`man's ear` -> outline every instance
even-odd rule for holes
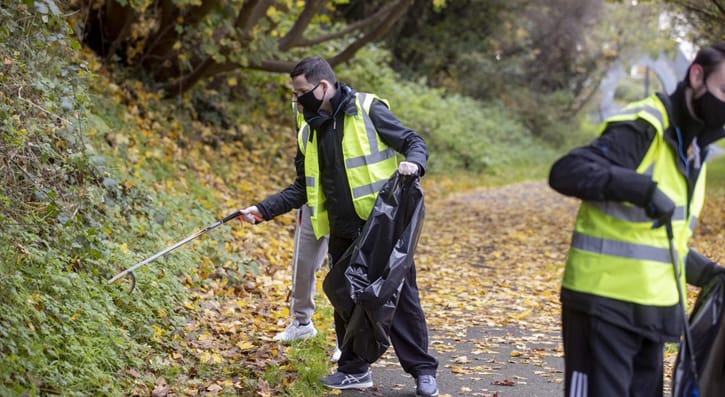
[[[690,69],[689,78],[689,86],[696,90],[700,88],[704,83],[704,70],[702,66],[698,64],[693,64]]]

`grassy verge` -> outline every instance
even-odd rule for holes
[[[117,178],[105,159],[91,148],[86,121],[92,102],[89,92],[88,64],[77,57],[78,46],[61,15],[33,11],[22,5],[0,9],[0,59],[4,60],[0,80],[0,129],[0,172],[4,181],[0,187],[0,220],[4,227],[0,239],[0,276],[3,286],[0,298],[0,395],[62,394],[67,395],[120,395],[128,381],[119,376],[123,369],[143,367],[150,352],[167,348],[162,335],[178,326],[184,310],[177,310],[175,302],[183,301],[185,292],[178,279],[160,274],[141,281],[142,296],[128,296],[125,291],[108,289],[105,282],[129,256],[129,242],[138,241],[140,236],[164,237],[158,224],[148,220],[153,218],[146,189],[131,189]],[[182,262],[171,260],[168,265],[169,275],[184,267]]]

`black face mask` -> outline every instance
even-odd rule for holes
[[[297,103],[301,105],[304,109],[305,113],[309,112],[313,113],[317,113],[323,102],[324,96],[323,94],[323,99],[317,99],[314,95],[315,89],[321,84],[319,83],[306,93],[297,97]]]
[[[708,89],[705,94],[696,99],[693,100],[693,109],[697,117],[702,120],[706,127],[711,128],[722,128],[725,124],[725,102],[715,97]]]

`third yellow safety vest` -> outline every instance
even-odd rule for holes
[[[665,227],[653,228],[653,220],[646,215],[643,208],[624,202],[604,202],[584,201],[580,207],[563,278],[563,286],[568,289],[638,304],[656,306],[670,306],[678,303],[679,297]],[[665,132],[671,127],[666,108],[658,96],[654,95],[643,100],[629,105],[619,114],[608,119],[605,123],[643,119],[654,127],[657,133],[636,172],[651,176],[658,186],[677,206],[672,221],[674,237],[681,277],[680,282],[684,286],[684,263],[688,250],[688,242],[691,237],[704,200],[706,170],[704,163],[691,196],[688,200],[688,180],[678,166],[677,150],[665,140]]]

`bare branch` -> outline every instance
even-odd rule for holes
[[[135,18],[124,18],[125,20],[124,25],[118,35],[111,44],[107,52],[106,60],[115,55],[123,41],[127,39],[132,26],[135,21]]]
[[[250,65],[249,68],[259,70],[277,73],[290,73],[295,66],[296,62],[285,61],[279,60],[264,60],[260,64]]]
[[[182,13],[180,9],[170,0],[161,0],[161,20],[159,24],[162,28],[156,35],[153,42],[148,47],[146,52],[153,52],[154,48],[157,44],[165,39],[167,40],[170,35],[176,36],[174,29],[176,26],[176,19],[180,16],[184,17],[184,25],[195,25],[201,21],[211,10],[219,4],[219,0],[204,0],[200,5],[191,7]]]
[[[724,17],[725,15],[725,6],[721,5],[719,0],[711,0],[713,4],[720,12]]]
[[[120,45],[128,38],[127,36],[133,23],[137,21],[139,15],[130,6],[126,5],[125,6],[115,2],[110,2],[105,5],[102,11],[96,11],[98,19],[101,24],[102,45],[111,40],[111,44],[108,49],[101,47],[107,58],[111,57],[117,50]],[[113,15],[115,18],[108,18],[107,15]]]
[[[383,37],[394,25],[413,3],[413,0],[399,0],[394,3],[395,7],[377,27],[351,44],[329,60],[331,65],[333,66],[351,59],[358,50],[367,44]]]
[[[333,64],[348,60],[355,52],[368,43],[379,39],[388,32],[412,4],[413,0],[398,0],[387,5],[377,12],[364,20],[354,24],[342,31],[346,33],[337,32],[311,41],[302,41],[308,45],[333,39],[355,30],[360,30],[378,21],[375,28],[349,46],[342,52],[330,60]],[[240,68],[240,64],[229,62],[219,64],[208,58],[202,62],[188,75],[183,77],[181,81],[166,86],[168,89],[175,85],[180,85],[182,91],[200,79],[216,74],[226,72]],[[235,26],[243,30],[251,29],[259,18],[263,16],[271,5],[270,1],[257,1],[245,4],[239,14]],[[253,63],[246,67],[250,69],[279,73],[288,73],[294,66],[294,62],[277,60],[265,60],[258,63]],[[320,6],[324,6],[324,1],[316,0],[309,3],[303,11],[304,18],[311,18],[320,10]],[[298,26],[306,26],[309,22],[303,22]],[[293,46],[301,46],[301,41]],[[292,37],[288,33],[285,37]],[[386,16],[381,20],[382,15]]]
[[[183,11],[176,6],[171,0],[163,0],[160,5],[161,13],[159,32],[155,35],[154,39],[144,52],[144,54],[139,63],[144,67],[152,70],[154,75],[167,73],[167,68],[161,67],[156,67],[153,65],[162,65],[164,60],[175,59],[178,55],[178,51],[173,48],[174,44],[179,38],[179,36],[175,29],[178,17],[184,17],[184,25],[194,25],[199,23],[211,10],[218,5],[219,0],[204,0],[200,5],[191,7]],[[173,74],[177,76],[180,72],[178,71]]]
[[[249,2],[245,2],[238,15],[234,25],[237,30],[240,31],[244,38],[248,38],[251,39],[251,28],[256,25],[259,19],[266,15],[267,10],[271,7],[274,1],[272,0],[253,0]]]
[[[704,20],[709,19],[717,19],[718,17],[717,15],[702,8],[702,7],[695,4],[683,2],[676,2],[687,11],[695,15],[697,15]],[[718,8],[723,8],[719,5],[717,0],[712,0],[713,4],[714,2]]]
[[[324,0],[314,0],[306,2],[305,7],[302,12],[286,35],[279,40],[279,49],[282,51],[286,51],[295,46],[296,42],[303,38],[304,32],[314,16],[324,7]]]
[[[237,63],[232,62],[218,63],[210,57],[208,57],[196,65],[192,72],[172,82],[167,83],[159,88],[166,93],[165,97],[173,97],[186,91],[199,81],[205,78],[219,74],[229,72],[243,67]],[[256,70],[278,73],[289,73],[295,65],[295,62],[276,60],[266,60],[259,63],[251,64],[243,68]]]
[[[295,65],[297,61],[271,60],[264,60],[258,63],[251,63],[243,68],[247,69],[263,71],[275,73],[290,73]],[[240,64],[228,62],[214,68],[214,71],[218,73],[226,72],[241,68]]]
[[[390,3],[366,19],[353,24],[340,31],[311,40],[296,40],[308,25],[310,20],[324,7],[325,0],[313,0],[307,3],[305,9],[293,28],[280,42],[280,46],[284,45],[290,47],[307,46],[341,37],[356,31],[367,31],[366,33],[330,60],[332,65],[349,60],[360,48],[373,41],[378,40],[391,30],[394,25],[409,8],[413,4],[413,0],[397,0]],[[275,73],[289,73],[294,66],[295,62],[280,60],[267,60],[256,62],[243,66],[235,62],[228,62],[218,63],[211,56],[194,62],[194,66],[191,72],[166,83],[159,88],[165,91],[167,97],[173,97],[184,92],[202,79],[241,68],[264,71]],[[253,0],[244,3],[235,20],[235,27],[239,33],[241,40],[252,40],[251,31],[261,18],[265,16],[267,11],[273,4],[273,0]],[[291,34],[292,30],[298,33]]]
[[[592,98],[599,92],[599,87],[601,82],[607,74],[607,69],[602,67],[592,80],[590,86],[591,88],[587,90],[579,89],[579,94],[572,103],[570,103],[566,110],[561,114],[565,115],[569,115],[573,116],[579,113],[584,107],[586,105],[591,102]]]
[[[207,57],[202,62],[198,63],[192,72],[181,77],[171,82],[165,84],[160,87],[165,93],[167,98],[176,96],[186,91],[197,82],[205,77],[213,75],[212,71],[215,65],[219,65],[211,57]]]
[[[401,2],[405,4],[406,0],[389,3],[375,13],[364,19],[356,22],[339,31],[335,32],[312,39],[306,39],[298,40],[293,47],[309,47],[324,42],[340,38],[355,31],[361,31],[378,22],[387,15],[389,17],[395,13],[393,12],[396,8],[401,6]],[[396,20],[403,14],[401,12]],[[409,5],[404,7],[406,11]]]

